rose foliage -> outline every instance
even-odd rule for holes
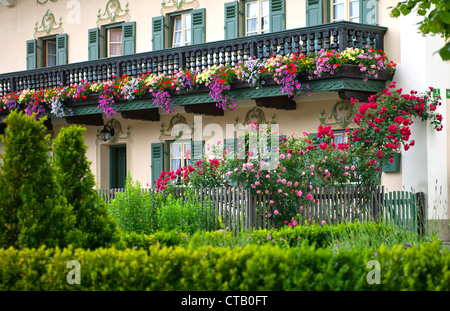
[[[158,191],[177,185],[183,185],[193,187],[220,187],[238,185],[249,188],[253,195],[266,195],[269,200],[270,211],[266,216],[279,223],[295,226],[301,221],[299,215],[316,200],[314,196],[315,191],[324,186],[341,186],[351,183],[366,187],[379,185],[382,166],[392,160],[393,154],[408,149],[416,143],[411,138],[411,125],[417,120],[428,121],[438,131],[442,130],[442,116],[436,109],[442,104],[432,97],[432,87],[427,93],[419,94],[415,91],[405,94],[393,81],[388,88],[369,98],[367,103],[360,103],[356,100],[351,100],[354,111],[354,127],[345,131],[346,143],[333,143],[334,133],[330,126],[319,126],[316,136],[306,133],[299,135],[294,134],[286,137],[268,128],[259,127],[256,123],[248,124],[245,132],[239,136],[236,150],[227,149],[220,143],[211,147],[210,152],[201,159],[175,171],[167,172],[163,171],[159,179],[155,181]],[[272,150],[272,137],[276,137],[276,143]]]

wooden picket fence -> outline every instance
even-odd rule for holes
[[[382,186],[372,189],[370,193],[361,187],[347,186],[345,187],[332,187],[313,189],[313,200],[299,211],[302,220],[310,224],[324,221],[328,224],[333,224],[345,222],[353,222],[357,220],[361,222],[376,221],[383,219],[404,229],[424,234],[424,222],[425,218],[424,197],[423,193],[414,193],[402,191],[385,193]],[[242,187],[231,187],[227,188],[206,188],[192,189],[203,207],[207,201],[215,212],[215,217],[210,222],[210,229],[214,230],[224,227],[234,232],[245,231],[255,229],[269,229],[277,227],[269,213],[273,215],[276,208],[276,202],[270,205],[270,198],[263,194],[251,195],[250,190]],[[126,189],[99,189],[99,193],[108,204],[115,199],[118,193],[123,193]],[[179,188],[171,191],[175,198],[184,198],[187,188]],[[141,191],[150,193],[156,190],[149,188],[142,188]]]
[[[415,193],[404,191],[394,191],[385,194],[385,202],[382,216],[388,222],[409,231],[416,232],[422,235],[424,234],[426,217],[425,212],[425,197],[423,192]]]
[[[308,223],[318,223],[324,221],[328,224],[359,221],[364,222],[373,220],[378,221],[383,218],[387,221],[408,230],[423,233],[424,207],[424,201],[423,194],[417,194],[405,192],[393,192],[385,193],[382,186],[372,189],[370,193],[364,188],[352,186],[323,188],[313,189],[313,200],[299,211],[302,220]],[[202,205],[206,202],[210,202],[209,207],[214,209],[215,213],[214,219],[210,220],[210,229],[214,230],[224,227],[235,233],[254,229],[270,229],[276,227],[272,217],[268,217],[269,213],[273,215],[276,208],[276,202],[270,205],[270,198],[263,194],[251,195],[250,190],[242,187],[231,187],[227,188],[207,188],[193,189]],[[126,189],[102,189],[98,191],[108,204],[115,199],[118,193],[123,193]],[[187,188],[178,188],[171,191],[175,198],[184,198]],[[141,192],[154,192],[152,188],[143,188]]]

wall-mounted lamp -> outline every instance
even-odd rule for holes
[[[114,128],[108,125],[104,125],[104,127],[100,132],[100,139],[106,142],[107,141],[111,138],[114,137],[115,133],[114,132]]]

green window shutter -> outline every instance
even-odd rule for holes
[[[236,152],[237,150],[237,138],[233,138],[229,139],[225,139],[224,141],[225,145],[225,149],[229,150],[233,152]]]
[[[238,10],[238,2],[229,2],[225,4],[225,39],[231,39],[239,37],[238,31],[239,27]]]
[[[152,51],[164,49],[165,47],[165,34],[164,21],[164,17],[162,16],[152,17]]]
[[[99,37],[100,37],[99,30],[98,28],[88,29],[88,60],[96,60],[100,58],[100,54]]]
[[[378,1],[376,0],[359,0],[360,19],[360,23],[364,24],[377,25],[377,21]]]
[[[322,24],[323,18],[323,0],[306,0],[306,26],[311,26],[318,25]]]
[[[204,149],[205,141],[201,140],[203,141],[192,141],[192,146],[191,144],[192,150],[191,149],[192,158],[193,162],[197,161],[201,159],[204,153]]]
[[[130,55],[135,54],[135,48],[136,26],[136,22],[130,22],[122,24],[122,55]]]
[[[320,140],[317,135],[317,133],[310,133],[310,138],[312,139],[310,139],[313,145],[318,145],[320,144]]]
[[[205,43],[205,10],[203,7],[202,9],[198,9],[194,10],[191,11],[191,19],[192,23],[191,28],[191,43],[194,44],[198,44]]]
[[[382,171],[385,172],[399,172],[400,170],[401,154],[399,153],[395,153],[393,159],[393,163],[388,162],[382,166]]]
[[[164,169],[164,143],[152,143],[151,146],[151,178],[152,184],[157,181],[160,177],[161,173]],[[154,184],[154,187],[156,187],[156,184]]]
[[[285,0],[270,0],[269,5],[270,9],[269,13],[270,27],[270,32],[282,31],[285,30]]]
[[[64,65],[68,63],[67,56],[67,34],[63,34],[61,35],[57,35],[56,40],[56,50],[57,54],[56,61],[56,65]]]
[[[28,40],[26,43],[26,56],[27,54],[26,61],[26,66],[27,70],[36,69],[37,65],[36,48],[37,50],[37,40],[33,40]]]

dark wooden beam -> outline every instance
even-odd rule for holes
[[[104,125],[102,114],[92,114],[90,115],[83,115],[66,117],[65,119],[67,123],[72,124],[80,124],[87,125],[100,126]]]
[[[121,114],[124,119],[131,119],[147,121],[160,121],[160,115],[158,111],[158,108],[151,108],[147,109],[137,110],[126,111],[122,111]]]
[[[49,131],[53,130],[53,128],[52,123],[50,118],[48,118],[48,119],[43,122],[43,123]]]
[[[184,107],[186,112],[188,113],[201,114],[213,116],[223,116],[224,114],[224,110],[218,107],[213,103],[203,103],[205,104],[201,104],[185,105]]]
[[[295,100],[290,98],[287,96],[275,96],[277,97],[257,98],[253,99],[258,107],[273,108],[283,110],[296,110],[296,104]]]
[[[6,123],[2,122],[0,124],[0,133],[2,136],[5,132],[6,127]]]
[[[369,97],[373,94],[374,94],[374,92],[356,91],[348,90],[338,91],[340,99],[346,99],[350,100],[352,98],[356,99],[360,102],[367,102]]]

